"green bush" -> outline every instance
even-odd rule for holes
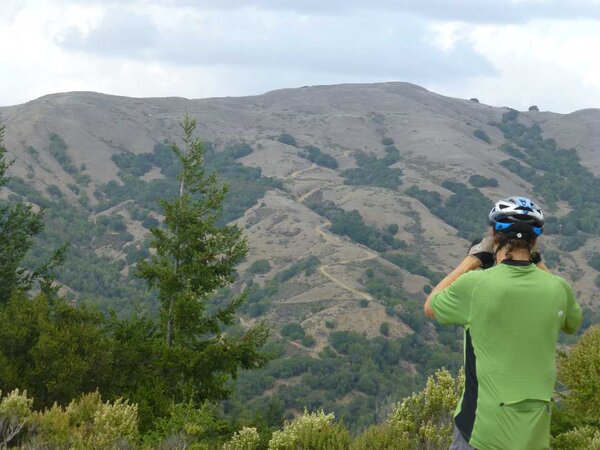
[[[398,430],[406,432],[410,437],[413,444],[412,448],[437,448],[441,449],[449,447],[452,439],[454,425],[453,418],[454,411],[461,396],[464,382],[464,374],[461,369],[460,373],[455,379],[446,369],[440,369],[432,376],[428,378],[425,389],[405,399],[395,406],[389,421],[390,425]]]
[[[320,166],[328,168],[333,170],[338,168],[338,163],[336,159],[330,155],[322,152],[320,148],[310,145],[302,147],[309,152],[307,154],[303,153],[299,155]]]
[[[435,286],[440,281],[443,276],[441,273],[432,271],[427,264],[423,263],[419,254],[411,253],[388,253],[383,257],[397,266],[411,273],[428,278]]]
[[[564,236],[560,238],[559,244],[559,248],[564,251],[570,252],[578,249],[584,245],[587,239],[587,237],[582,233],[576,233],[578,234],[568,236]]]
[[[381,141],[381,144],[384,146],[389,146],[394,144],[394,140],[392,138],[388,137],[384,137]]]
[[[297,145],[296,139],[291,135],[287,133],[283,133],[278,136],[277,140],[281,143],[292,146],[296,147]]]
[[[471,176],[468,181],[470,184],[476,187],[497,187],[498,183],[497,179],[490,177],[490,178],[476,174]]]
[[[380,326],[380,333],[385,336],[387,336],[389,335],[390,327],[389,323],[387,322],[382,322]]]
[[[552,441],[552,449],[557,450],[600,450],[600,429],[589,426],[582,426],[559,435],[554,439]]]
[[[53,184],[47,187],[47,192],[53,197],[57,198],[61,198],[63,194],[59,187]]]
[[[577,419],[576,425],[591,425],[600,429],[600,378],[596,374],[600,373],[600,325],[596,325],[589,328],[577,343],[559,363],[559,380],[570,389],[564,401],[567,407]]]
[[[383,232],[371,226],[365,224],[361,215],[357,210],[350,211],[346,211],[336,206],[334,203],[328,201],[323,203],[315,202],[309,202],[307,206],[320,215],[325,217],[330,220],[332,224],[329,229],[333,233],[347,236],[354,241],[364,245],[376,251],[381,252],[391,249],[398,249],[406,247],[406,243],[395,238],[387,232]]]
[[[309,413],[305,410],[304,415],[299,418],[285,424],[283,430],[274,432],[268,446],[268,450],[296,450],[300,449],[313,450],[345,450],[349,447],[350,441],[350,436],[347,430],[340,424],[335,422],[335,417],[333,413],[325,414],[322,410],[314,413]]]
[[[300,323],[296,322],[291,322],[281,327],[281,332],[282,336],[286,337],[292,340],[297,340],[301,339],[305,336],[305,332],[303,328]]]
[[[547,267],[552,269],[556,267],[560,261],[560,254],[558,251],[554,250],[547,250],[543,252],[543,260]]]
[[[309,348],[314,347],[316,343],[316,339],[311,335],[306,335],[302,338],[301,343],[302,345]]]
[[[52,133],[49,138],[49,151],[51,154],[66,172],[72,175],[76,174],[78,171],[76,167],[68,154],[67,150],[67,146],[64,140],[57,133]]]
[[[303,272],[308,276],[314,272],[320,263],[320,261],[317,257],[311,256],[300,260],[292,265],[286,269],[278,273],[275,278],[278,281],[282,283],[289,280],[295,276]]]
[[[396,190],[401,184],[402,169],[396,168],[389,167],[400,160],[400,154],[396,147],[391,145],[385,147],[386,157],[379,159],[372,155],[369,155],[361,151],[357,152],[355,156],[358,168],[348,169],[342,172],[341,176],[346,178],[345,184],[350,185],[356,185],[377,186]]]
[[[370,302],[366,299],[362,299],[360,300],[359,301],[359,306],[362,308],[364,308],[368,307],[369,303]]]
[[[475,131],[474,129],[473,135],[477,138],[489,144],[491,143],[491,139],[490,138],[485,131],[484,131],[480,129],[476,129]]]
[[[271,269],[271,266],[268,260],[264,259],[260,260],[258,260],[254,261],[252,265],[250,266],[248,270],[250,273],[257,274],[264,274],[268,273]]]
[[[234,433],[230,441],[223,445],[222,450],[257,450],[260,442],[260,437],[258,432],[256,428],[248,427],[244,427],[239,431]]]
[[[414,186],[407,190],[405,194],[415,197],[431,210],[431,212],[456,229],[459,236],[469,240],[473,240],[479,237],[483,234],[486,222],[483,218],[487,217],[492,205],[491,201],[487,198],[476,188],[469,188],[462,183],[446,180],[441,185],[454,193],[443,203],[439,193],[432,191],[422,190]],[[465,203],[469,205],[469,214],[465,215],[464,208]],[[474,221],[472,217],[482,217],[481,222]]]
[[[600,253],[594,253],[588,260],[588,264],[593,268],[598,271],[600,271]]]
[[[385,232],[393,236],[397,234],[399,230],[399,226],[396,224],[391,224],[387,226]]]

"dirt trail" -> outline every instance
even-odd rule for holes
[[[333,264],[321,264],[318,269],[321,274],[342,288],[358,296],[373,302],[374,298],[370,294],[358,290],[350,286],[327,271],[326,268],[335,265],[347,265],[345,264],[360,262],[378,258],[380,256],[368,250],[362,249],[366,254],[366,256],[337,262]],[[315,227],[315,231],[327,241],[330,242],[336,241],[344,243],[342,239],[335,235],[325,232],[324,228],[331,226],[331,223],[328,219],[325,223]]]
[[[310,171],[318,167],[317,165],[313,163],[310,167],[298,170],[288,175],[288,178],[297,178],[301,173]]]
[[[361,245],[361,249],[367,254],[363,257],[356,258],[329,264],[323,264],[318,267],[319,272],[325,277],[345,290],[350,292],[355,295],[370,301],[375,299],[369,294],[356,289],[346,283],[327,271],[327,268],[334,265],[343,265],[375,259],[379,257],[379,255],[369,250],[364,249]],[[344,240],[333,234],[325,232],[325,228],[331,227],[331,222],[327,219],[325,223],[315,227],[315,231],[328,242],[333,242],[345,244]],[[301,204],[314,193],[318,191],[322,187],[316,187],[303,194],[295,200]],[[297,179],[300,174],[307,172],[316,168],[317,164],[312,164],[311,167],[298,170],[290,174],[287,178]]]

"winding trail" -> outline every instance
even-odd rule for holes
[[[352,263],[361,262],[370,260],[380,258],[380,255],[365,248],[361,244],[357,244],[365,254],[366,256],[337,262],[332,264],[322,264],[318,267],[318,271],[325,277],[343,289],[357,296],[372,302],[374,299],[371,295],[367,293],[354,288],[327,271],[328,267],[336,265],[346,265]],[[327,242],[334,243],[339,243],[343,245],[348,243],[338,236],[324,230],[332,225],[328,219],[325,219],[325,223],[315,227],[315,232],[321,236]],[[322,187],[316,187],[303,194],[295,200],[301,204],[315,192],[319,191]],[[314,169],[318,167],[314,162],[309,168],[301,169],[290,174],[287,178],[297,179],[300,174]]]
[[[366,254],[366,256],[337,262],[333,264],[323,264],[318,267],[319,272],[324,276],[342,288],[352,293],[369,301],[373,301],[374,299],[370,294],[356,289],[347,284],[327,271],[326,268],[335,265],[343,265],[375,259],[380,256],[366,249],[362,249]],[[325,223],[315,227],[315,231],[328,242],[337,241],[342,243],[346,243],[336,235],[324,232],[324,228],[331,226],[331,222],[327,219]]]

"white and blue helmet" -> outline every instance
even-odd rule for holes
[[[531,231],[535,236],[539,236],[543,233],[544,217],[542,210],[534,203],[529,199],[525,197],[514,196],[498,201],[494,206],[489,214],[490,225],[497,231],[501,231],[505,232],[512,231]]]

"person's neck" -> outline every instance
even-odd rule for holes
[[[530,252],[525,249],[517,249],[512,251],[511,252],[511,260],[516,261],[530,261]],[[501,249],[496,256],[496,261],[501,262],[507,259],[507,253],[508,253],[506,249]]]

